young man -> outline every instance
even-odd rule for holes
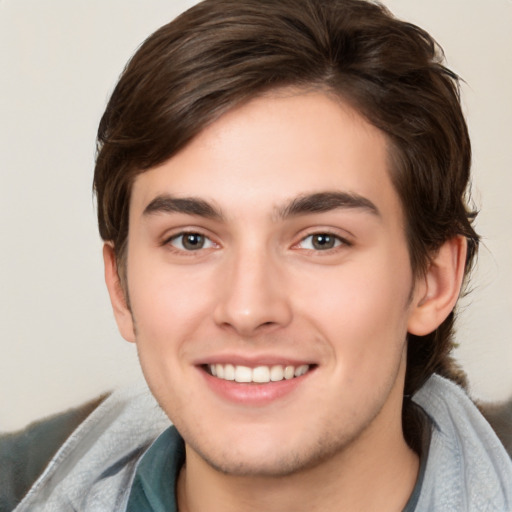
[[[457,77],[441,64],[440,50],[424,30],[394,18],[381,6],[361,0],[206,0],[153,34],[139,49],[123,73],[100,123],[95,181],[107,283],[119,329],[128,341],[135,342],[149,390],[117,392],[102,403],[71,436],[16,510],[285,511],[289,510],[470,511],[512,509],[512,464],[498,438],[462,390],[464,376],[451,359],[454,308],[479,243],[465,199],[470,167],[470,143],[458,100]]]

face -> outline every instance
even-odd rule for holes
[[[415,291],[404,232],[404,222],[400,203],[389,176],[386,138],[352,109],[325,94],[284,92],[258,98],[224,115],[167,162],[136,177],[132,190],[127,258],[127,283],[132,313],[118,320],[124,337],[137,343],[140,361],[150,388],[186,441],[188,450],[211,466],[232,474],[287,475],[331,457],[338,457],[357,445],[376,446],[393,436],[401,436],[401,410],[405,364],[405,342]]]

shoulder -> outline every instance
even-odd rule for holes
[[[461,387],[437,375],[433,375],[413,398],[421,406],[430,418],[432,426],[432,433],[421,496],[420,510],[459,510],[474,512],[485,510],[497,511],[512,510],[512,462],[504,447],[491,427]]]
[[[0,434],[0,510],[12,510],[40,475],[46,466],[61,446],[71,434],[109,395],[106,394],[79,406],[28,425],[25,429],[16,432]]]
[[[512,458],[512,398],[507,401],[499,403],[485,403],[481,402],[476,404],[480,411],[489,423],[506,449],[510,457]]]
[[[38,459],[37,470],[23,476],[24,482],[21,488],[17,486],[13,498],[17,501],[26,493],[16,511],[67,510],[71,507],[76,510],[93,509],[86,503],[96,500],[94,510],[111,509],[105,500],[114,500],[125,492],[125,488],[141,455],[153,441],[170,424],[145,385],[138,385],[111,393],[107,398],[96,401],[82,420],[68,427],[64,435],[54,437],[51,453],[41,453],[40,445],[45,439],[53,421],[66,423],[66,413],[36,425],[37,435],[30,444]],[[20,464],[24,464],[23,459],[27,457],[28,446],[19,458]],[[12,475],[12,481],[17,480],[17,475]]]

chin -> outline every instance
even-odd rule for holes
[[[250,442],[231,443],[225,442],[216,447],[195,446],[193,442],[187,445],[187,450],[192,449],[198,457],[204,461],[210,467],[223,474],[241,477],[250,477],[271,478],[284,477],[314,468],[342,451],[350,440],[344,439],[315,439],[297,439],[293,440],[289,439],[285,442],[272,440],[254,439]]]
[[[315,465],[311,460],[305,458],[301,455],[288,452],[282,456],[276,454],[272,457],[263,459],[260,452],[257,456],[252,457],[240,454],[235,456],[231,453],[229,457],[222,456],[216,457],[210,457],[199,454],[207,464],[218,472],[228,475],[240,477],[248,477],[273,478],[289,476]]]

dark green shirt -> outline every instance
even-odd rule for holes
[[[146,452],[139,463],[133,483],[126,512],[178,512],[176,500],[176,484],[179,472],[185,460],[185,448],[183,440],[173,425],[162,433]]]

